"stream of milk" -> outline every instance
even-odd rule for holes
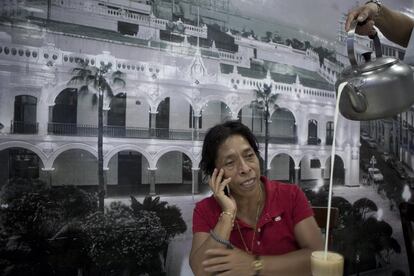
[[[338,90],[335,109],[334,118],[334,123],[333,140],[331,154],[331,158],[330,179],[329,183],[328,202],[328,206],[326,226],[325,246],[324,251],[324,256],[325,260],[327,259],[328,245],[329,236],[330,216],[331,212],[332,194],[333,179],[334,165],[335,156],[336,148],[336,136],[338,119],[339,111],[339,103],[341,96],[343,88],[346,86],[347,82],[344,82],[339,85]]]

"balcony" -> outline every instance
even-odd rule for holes
[[[192,129],[170,129],[158,128],[152,129],[148,128],[136,127],[108,126],[104,126],[103,134],[105,137],[120,138],[152,139],[179,140],[196,140],[201,141],[205,138],[206,130],[198,130],[197,133]],[[75,124],[65,123],[58,123],[48,122],[48,135],[69,136],[94,137],[98,136],[98,127],[95,125]],[[298,138],[295,136],[279,136],[277,137],[273,136],[269,138],[269,143],[276,144],[297,144]],[[255,135],[260,143],[264,143],[265,139],[264,135],[255,133]]]
[[[276,136],[272,136],[270,137],[269,138],[269,143],[274,144],[297,144],[298,139],[297,138],[296,136],[282,136],[274,137]],[[265,142],[265,136],[261,134],[255,134],[256,138],[257,138],[258,142],[263,143]]]
[[[308,139],[307,144],[310,145],[320,145],[321,143],[321,139],[317,137],[308,137]]]
[[[193,130],[162,129],[160,128],[152,129],[148,128],[132,127],[110,126],[104,126],[103,134],[107,137],[120,138],[156,139],[177,140],[193,140]],[[98,127],[94,125],[71,124],[65,123],[48,123],[48,135],[75,136],[80,136],[93,137],[98,135]],[[198,141],[204,137],[200,132],[199,134]]]
[[[11,127],[10,129],[12,134],[37,134],[38,132],[38,122],[34,122],[16,121],[12,121],[11,123]]]

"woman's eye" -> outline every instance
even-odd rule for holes
[[[225,164],[225,166],[229,166],[233,164],[235,162],[231,161],[227,161]]]

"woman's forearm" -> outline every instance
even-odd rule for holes
[[[206,250],[214,248],[225,248],[226,246],[220,243],[213,239],[210,235],[202,244],[202,245],[193,252],[190,256],[190,265],[193,271],[196,276],[211,275],[204,271],[202,263],[206,258],[206,253],[205,255]],[[217,236],[224,240],[229,240],[230,234],[232,230],[233,226],[233,221],[231,217],[227,216],[222,216],[218,222],[213,230],[216,236]]]
[[[313,250],[309,249],[302,249],[282,255],[276,256],[260,256],[263,261],[263,269],[260,273],[261,276],[276,276],[280,275],[299,276],[311,276],[310,260],[311,254]]]
[[[378,15],[375,19],[375,24],[384,36],[391,41],[400,45],[404,47],[407,47],[411,34],[414,24],[414,20],[404,14],[390,9],[382,5],[380,11]]]

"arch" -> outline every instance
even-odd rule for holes
[[[335,156],[336,155],[341,158],[344,164],[344,168],[346,164],[343,160],[345,160],[344,155],[344,153],[342,152],[335,152]],[[322,160],[321,163],[323,162],[323,164],[325,164],[326,166],[326,164],[331,157],[331,154],[329,154],[329,155],[325,157],[326,158]]]
[[[110,151],[104,156],[104,161],[103,166],[104,164],[104,169],[108,169],[108,166],[110,161],[114,156],[120,152],[125,151],[132,151],[137,152],[144,156],[150,165],[150,168],[155,168],[156,163],[154,163],[152,158],[151,155],[142,148],[136,145],[128,144],[120,146],[114,148]]]
[[[84,144],[80,143],[70,143],[72,144],[67,144],[58,148],[58,149],[53,152],[49,159],[47,163],[47,169],[52,169],[55,161],[58,156],[62,153],[69,150],[83,150],[88,152],[92,154],[97,160],[98,158],[98,153],[96,148],[89,145]]]
[[[288,105],[279,105],[279,108],[277,109],[281,109],[285,111],[291,112],[290,113],[293,117],[297,125],[298,120],[298,116],[293,110],[292,112],[292,107]],[[270,115],[270,118],[272,118],[273,114],[278,110],[276,109],[273,109]]]
[[[250,130],[256,133],[259,132],[258,129],[262,132],[262,128],[264,128],[264,123],[265,121],[262,112],[256,108],[251,106],[250,104],[245,104],[238,110],[237,115],[239,120],[244,124],[250,128]]]
[[[31,151],[35,153],[40,159],[42,161],[43,169],[47,169],[47,156],[43,153],[41,148],[26,142],[18,141],[14,141],[12,142],[8,142],[0,143],[0,151],[7,149],[14,148],[23,148]]]
[[[318,159],[321,163],[322,165],[322,161],[320,157],[319,156],[318,152],[314,150],[308,150],[304,152],[303,152],[300,158],[301,161],[304,157],[308,156],[311,157],[315,159]]]
[[[279,150],[274,153],[273,154],[269,156],[269,158],[270,164],[276,156],[284,154],[287,155],[293,159],[295,166],[297,166],[296,163],[297,165],[297,160],[295,160],[294,156],[291,155],[292,151],[287,149],[282,149],[284,150]]]
[[[186,154],[190,159],[193,165],[192,167],[194,168],[198,168],[199,166],[199,160],[195,159],[192,154],[192,152],[185,148],[177,146],[170,146],[158,152],[154,157],[153,161],[154,166],[150,168],[152,169],[156,169],[156,165],[161,157],[167,153],[170,152],[177,151]]]
[[[218,123],[220,123],[227,119],[232,119],[234,114],[230,107],[225,101],[221,100],[210,100],[204,104],[201,110],[202,110],[203,118],[207,118],[206,119],[205,123],[203,123],[203,128],[207,129]],[[213,102],[217,103],[218,106],[215,111],[213,108],[212,110],[206,109],[206,106],[210,103],[214,103]],[[225,106],[225,111],[221,108]]]
[[[335,162],[334,167],[333,175],[334,183],[336,180],[336,185],[338,181],[338,179],[344,182],[342,183],[345,184],[345,175],[346,165],[341,155],[335,154],[335,159],[338,158],[340,162]],[[331,156],[330,156],[326,159],[325,164],[325,170],[328,174],[328,177],[330,177],[331,173]],[[327,162],[329,161],[329,166],[327,166]]]
[[[292,112],[288,109],[283,108],[279,108],[274,111],[269,119],[270,119],[269,130],[269,134],[272,136],[279,137],[283,136],[292,137],[297,137],[297,122]]]
[[[205,106],[210,102],[217,101],[225,103],[228,107],[229,106],[226,102],[226,98],[224,96],[216,95],[210,95],[206,97],[205,96],[202,107],[203,110]]]
[[[238,114],[239,114],[242,109],[246,107],[251,107],[248,105],[250,105],[252,101],[251,99],[247,100],[248,99],[242,99],[242,100],[239,105],[235,110],[235,113]]]
[[[172,93],[172,91],[166,92],[162,95],[165,96],[164,99],[168,97],[172,98],[176,98],[178,96],[185,99],[185,100],[189,105],[194,107],[195,103],[193,101],[191,97],[190,97],[185,93],[180,92],[176,93],[177,91],[174,90]]]
[[[55,101],[57,97],[61,92],[67,88],[78,88],[74,85],[70,86],[66,83],[68,82],[61,82],[55,86],[51,87],[45,91],[43,93],[44,96],[42,97],[43,102],[45,102],[47,106],[53,106],[55,105]]]
[[[286,151],[282,152],[279,152],[279,154],[273,155],[272,159],[270,160],[269,164],[270,170],[269,168],[268,174],[271,179],[275,179],[283,181],[287,181],[291,183],[295,182],[295,161],[293,157]]]

